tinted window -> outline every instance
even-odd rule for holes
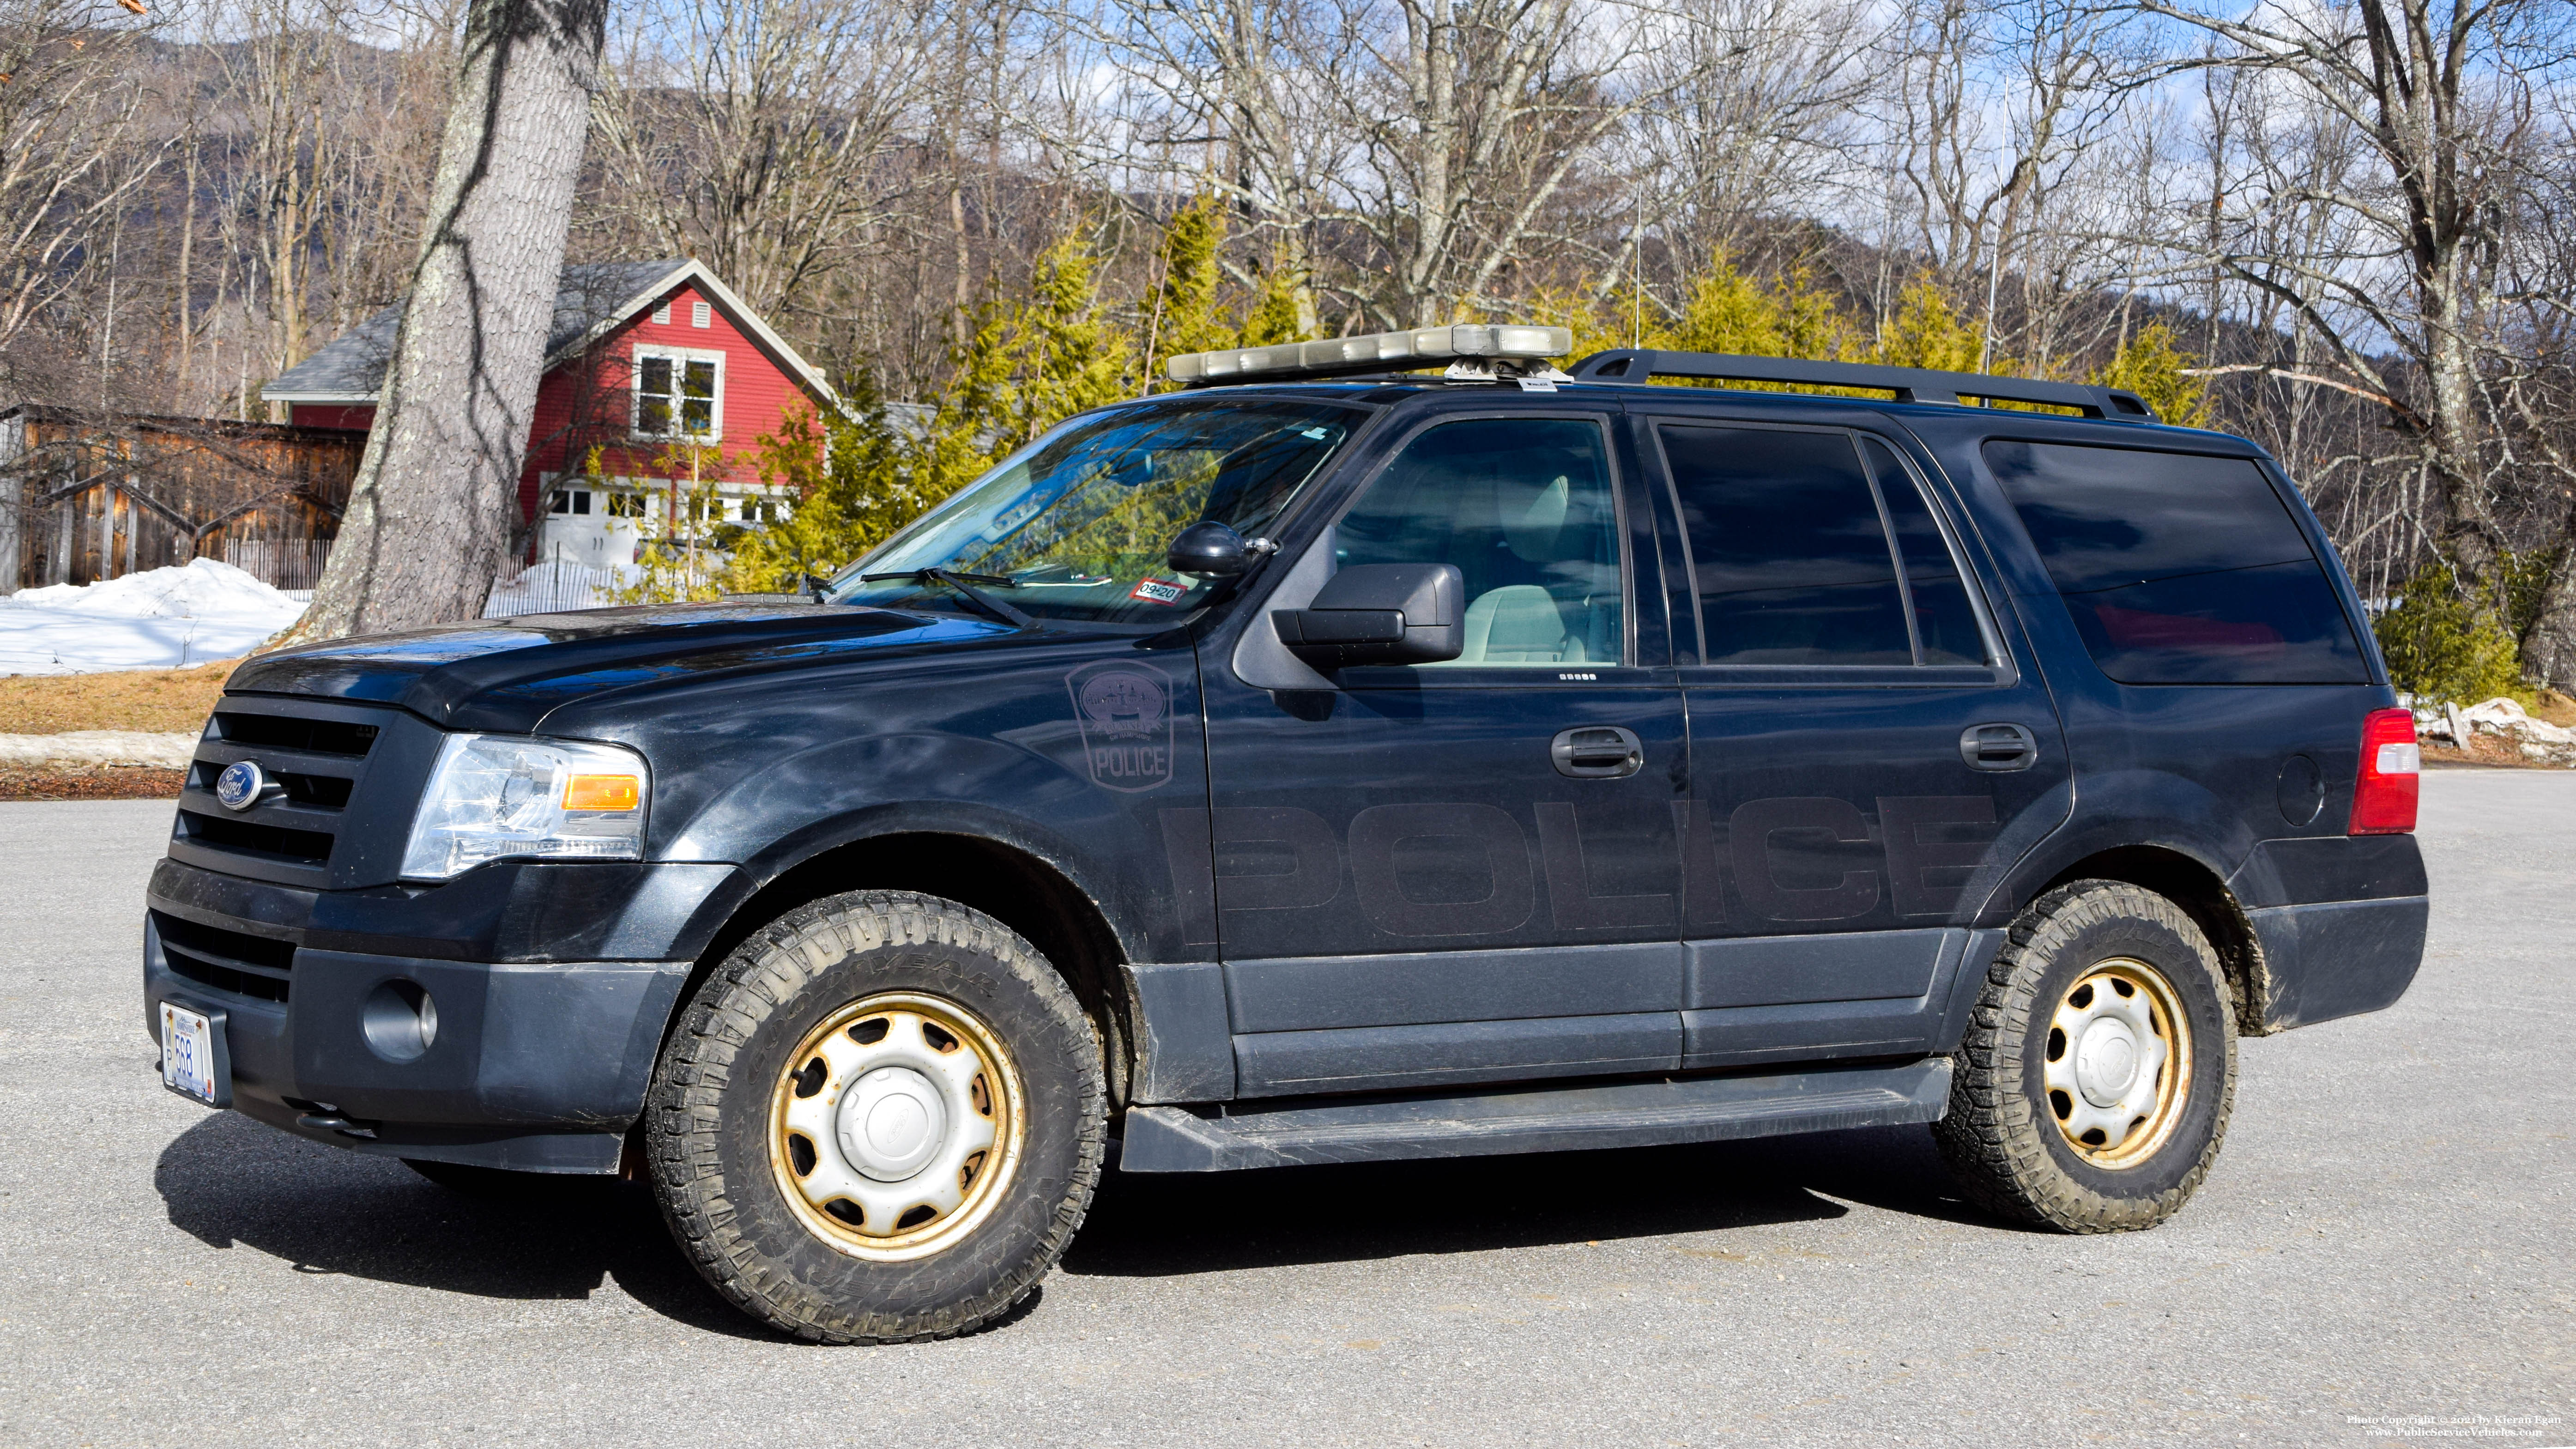
[[[1461,568],[1467,601],[1465,647],[1455,666],[1548,667],[1574,663],[1617,664],[1625,655],[1616,511],[1601,429],[1594,421],[1572,419],[1490,419],[1438,424],[1411,440],[1335,527],[1336,563],[1446,562]]]
[[[1936,665],[1977,665],[1989,662],[1984,639],[1956,561],[1916,483],[1889,447],[1873,438],[1861,443],[1876,477],[1898,545],[1911,602],[1922,664]]]
[[[945,585],[892,576],[931,566],[992,577],[1018,609],[1035,616],[1132,622],[1166,619],[1201,602],[1217,581],[1178,575],[1167,566],[1167,547],[1181,530],[1202,519],[1225,522],[1247,535],[1257,534],[1337,449],[1362,417],[1351,409],[1320,403],[1202,395],[1161,399],[1079,416],[1059,425],[836,577],[834,602],[958,611],[957,593]]]
[[[1986,444],[1985,458],[2023,522],[2096,663],[2111,679],[2134,684],[2366,682],[2368,675],[2354,636],[2321,564],[2261,469],[2253,461],[2079,446],[1998,441]]]
[[[1699,595],[1705,662],[1714,665],[1908,665],[1914,657],[1888,532],[1852,441],[1846,434],[1669,425],[1659,429],[1675,486]]]

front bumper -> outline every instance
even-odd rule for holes
[[[165,859],[152,878],[144,955],[144,1013],[156,1035],[160,1002],[224,1012],[235,1109],[303,1137],[366,1152],[524,1170],[615,1172],[625,1134],[639,1115],[663,1033],[697,955],[746,889],[732,867],[691,865],[488,867],[428,892],[313,892],[243,880]],[[436,1029],[425,1045],[385,1030],[385,1017],[422,993],[435,1005]],[[266,941],[271,975],[208,968],[228,939]],[[590,946],[592,959],[560,959],[566,942]]]

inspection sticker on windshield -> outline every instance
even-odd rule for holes
[[[1148,577],[1139,580],[1129,594],[1132,599],[1168,606],[1179,604],[1188,594],[1188,585]]]

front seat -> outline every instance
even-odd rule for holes
[[[1568,631],[1558,604],[1546,588],[1535,585],[1509,585],[1482,593],[1469,605],[1464,618],[1464,646],[1456,664],[1519,664],[1585,662],[1588,658],[1583,640]]]
[[[1580,632],[1568,629],[1561,606],[1546,587],[1524,583],[1490,588],[1471,601],[1465,616],[1465,646],[1457,663],[1512,665],[1584,662],[1589,658]],[[1584,529],[1569,528],[1570,478],[1560,474],[1544,482],[1516,477],[1497,478],[1493,495],[1494,516],[1507,551],[1522,567],[1551,565],[1585,550]]]

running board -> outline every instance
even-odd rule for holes
[[[1316,1106],[1229,1108],[1136,1107],[1126,1113],[1120,1167],[1127,1172],[1204,1172],[1266,1167],[1688,1143],[1935,1121],[1947,1110],[1952,1063],[1945,1055],[1895,1067],[1820,1068],[1798,1072]]]

